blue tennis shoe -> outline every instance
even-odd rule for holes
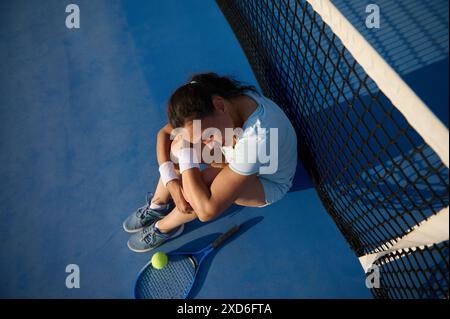
[[[134,233],[138,232],[147,226],[153,223],[162,218],[172,211],[175,205],[172,201],[165,205],[161,209],[155,210],[150,208],[152,198],[151,196],[147,198],[147,204],[139,208],[126,219],[123,223],[123,227],[126,232],[130,233]]]
[[[131,236],[127,243],[130,250],[137,252],[147,252],[161,245],[165,242],[178,236],[181,235],[184,229],[184,225],[180,226],[168,233],[164,233],[160,232],[156,225],[156,220],[155,222],[141,231]]]

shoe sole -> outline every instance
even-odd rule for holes
[[[128,233],[133,234],[138,232],[142,230],[146,227],[152,224],[153,223],[150,223],[147,225],[137,229],[130,229],[126,227],[126,221],[124,221],[122,225],[123,226],[123,230]],[[175,207],[175,206],[171,208],[170,207],[169,212],[173,210]],[[158,220],[163,218],[165,216],[161,216],[163,217],[158,218]]]
[[[132,234],[136,233],[144,229],[144,228],[149,226],[153,223],[163,218],[165,216],[163,216],[156,219],[152,222],[151,222],[146,225],[136,229],[130,229],[126,227],[126,221],[124,221],[122,225],[125,232]]]
[[[175,234],[166,241],[154,247],[148,248],[144,250],[138,250],[130,246],[129,240],[127,243],[128,248],[132,251],[134,252],[141,253],[149,252],[150,251],[171,240],[181,235],[184,230],[184,225],[185,224],[181,225]]]
[[[142,230],[145,226],[142,227],[137,229],[130,229],[126,227],[126,222],[124,221],[122,225],[125,232],[132,234],[136,233]]]

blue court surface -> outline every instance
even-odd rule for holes
[[[153,253],[137,254],[127,248],[128,235],[122,229],[122,221],[138,207],[144,204],[146,193],[154,190],[159,176],[155,152],[156,134],[166,121],[165,107],[169,95],[193,73],[209,71],[233,76],[248,83],[257,84],[246,58],[225,19],[214,1],[197,0],[133,1],[75,0],[81,11],[81,29],[67,29],[65,7],[72,2],[56,0],[34,1],[0,1],[0,298],[133,298],[132,287],[137,273],[148,261]],[[235,223],[244,223],[240,233],[220,249],[209,256],[192,293],[193,298],[372,298],[371,292],[365,286],[364,272],[358,260],[323,207],[302,164],[298,163],[295,185],[284,199],[266,208],[233,207],[217,220],[207,223],[191,222],[182,236],[161,246],[158,250],[169,251],[181,248],[200,249]],[[447,42],[434,57],[416,54],[417,61],[394,60],[389,61],[448,126],[448,29]],[[80,266],[80,289],[68,289],[65,283],[69,263]],[[431,76],[441,76],[432,84],[422,79]],[[386,40],[374,37],[369,40],[382,45]],[[388,47],[382,46],[384,58],[389,58]],[[416,64],[417,68],[408,68],[408,63]],[[404,44],[414,43],[405,38]],[[448,3],[446,17],[448,25]]]

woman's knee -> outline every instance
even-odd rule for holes
[[[205,186],[210,187],[213,181],[220,171],[221,170],[220,168],[208,167],[201,171],[201,175],[203,182],[207,185]],[[185,199],[189,204],[190,200],[186,193],[185,193],[183,189],[182,188],[182,192]]]

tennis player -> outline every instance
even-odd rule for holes
[[[157,156],[159,167],[160,178],[154,194],[145,205],[129,216],[122,224],[126,232],[133,233],[128,242],[128,247],[135,252],[146,252],[181,234],[185,223],[198,219],[203,222],[213,220],[233,204],[251,207],[263,207],[279,201],[290,189],[296,168],[297,158],[297,140],[295,131],[284,112],[271,100],[259,94],[253,86],[246,86],[229,77],[222,77],[214,73],[195,74],[188,83],[178,88],[169,99],[168,108],[168,123],[157,134]]]

